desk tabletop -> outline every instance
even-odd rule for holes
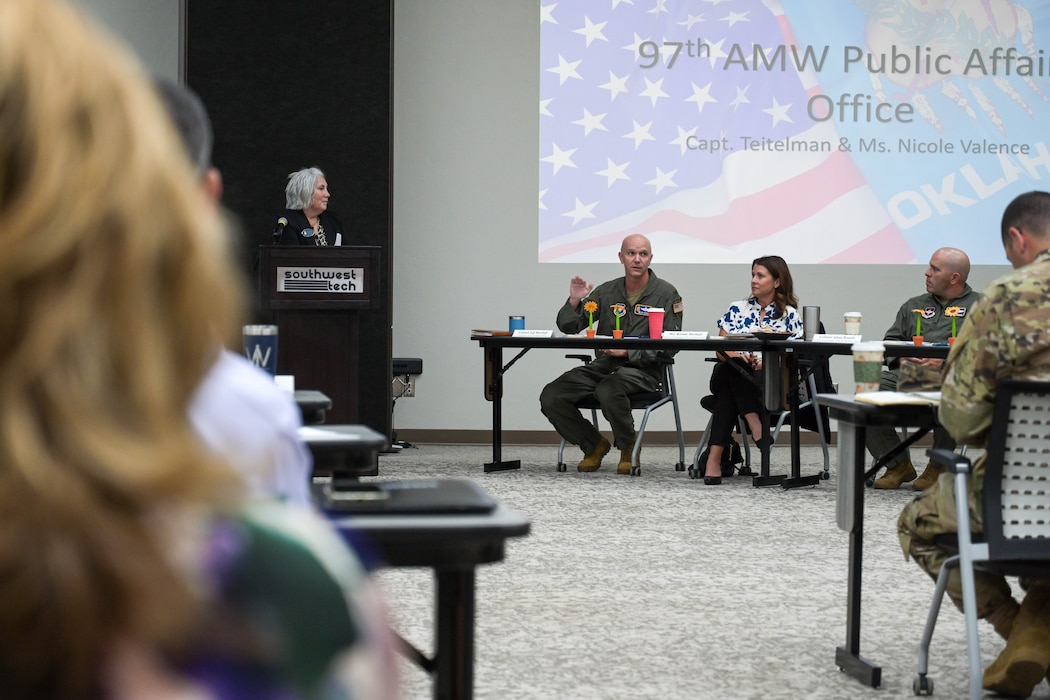
[[[317,390],[294,390],[294,399],[301,409],[309,411],[326,410],[332,408],[332,400],[322,392]]]
[[[829,409],[830,416],[834,419],[858,425],[870,426],[883,425],[918,427],[935,426],[937,419],[936,405],[900,404],[879,405],[855,401],[852,394],[817,394],[815,400],[818,405]]]
[[[753,337],[728,337],[715,334],[706,339],[688,338],[665,338],[655,339],[646,337],[615,339],[610,336],[597,336],[593,339],[575,335],[544,338],[504,336],[471,336],[471,340],[477,341],[481,347],[530,349],[539,348],[592,350],[613,347],[629,349],[652,349],[716,351],[720,349],[735,351],[762,351],[793,352],[817,355],[852,355],[852,342],[835,342],[761,339]],[[946,358],[950,349],[947,345],[917,345],[886,343],[885,348],[886,357],[925,357]]]
[[[480,514],[362,515],[343,516],[333,515],[329,517],[338,529],[361,533],[376,546],[385,565],[393,567],[429,567],[439,569],[468,568],[480,564],[497,562],[503,560],[505,541],[509,538],[526,536],[532,528],[528,519],[500,502],[492,512]]]

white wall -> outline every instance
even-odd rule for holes
[[[553,328],[556,311],[567,295],[569,278],[576,274],[596,283],[623,274],[615,259],[607,265],[537,264],[538,94],[539,12],[537,0],[505,0],[480,3],[473,0],[395,0],[394,139],[394,356],[422,356],[425,367],[414,398],[397,401],[394,420],[396,429],[487,429],[491,424],[491,405],[483,399],[482,353],[468,338],[470,328],[505,328],[509,314],[524,314],[530,328]],[[923,266],[809,266],[791,268],[802,304],[819,304],[829,332],[842,332],[841,315],[849,309],[863,312],[865,333],[880,338],[905,298],[924,292]],[[657,248],[652,268],[677,286],[685,301],[685,328],[711,331],[728,303],[749,293],[749,266],[681,265],[662,259]],[[539,388],[571,363],[553,351],[531,351],[505,375],[504,428],[541,431],[550,427],[538,411]],[[675,370],[680,394],[696,396],[682,404],[687,429],[702,430],[708,415],[697,403],[706,392],[710,365],[699,352],[679,357]],[[970,277],[978,289],[1009,269],[1004,256],[1002,266],[978,266]],[[835,358],[831,367],[836,380],[848,386],[852,369],[845,358]],[[998,237],[998,221],[974,221],[973,231]],[[654,429],[670,429],[672,415],[656,413]]]
[[[72,0],[74,4],[93,16],[113,33],[131,45],[142,61],[151,72],[174,80],[179,79],[179,37],[180,0]]]

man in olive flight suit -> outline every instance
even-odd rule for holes
[[[629,475],[636,436],[629,394],[659,390],[664,367],[657,355],[669,355],[665,351],[606,349],[592,362],[569,370],[544,387],[540,395],[541,410],[565,441],[580,446],[585,456],[578,466],[578,471],[589,472],[599,469],[603,458],[611,449],[610,443],[581,413],[575,404],[582,398],[593,395],[598,399],[605,417],[611,425],[615,444],[622,451],[616,472]],[[597,321],[600,335],[611,336],[614,328],[619,327],[625,336],[649,336],[649,308],[664,308],[663,330],[682,330],[683,303],[680,295],[672,284],[657,277],[649,267],[653,257],[649,240],[641,234],[631,234],[624,239],[618,257],[624,268],[624,276],[604,283],[596,287],[577,276],[570,281],[570,296],[558,312],[557,323],[559,330],[568,334],[578,333]]]
[[[952,334],[953,320],[957,332],[966,320],[969,310],[981,295],[967,284],[970,262],[967,254],[958,248],[946,248],[937,249],[932,255],[925,273],[926,293],[908,300],[900,307],[893,325],[886,332],[884,340],[912,341],[918,323],[925,342],[945,343]],[[912,488],[921,491],[933,484],[943,469],[930,463],[918,479],[909,454],[906,449],[888,462],[884,474],[874,482],[875,489],[897,489],[904,483],[914,481]],[[866,445],[870,454],[877,458],[889,451],[900,442],[893,426],[876,426],[867,430]],[[900,360],[890,359],[881,376],[880,391],[896,391],[900,374]],[[933,430],[934,448],[955,449],[955,443],[944,429],[939,426]],[[905,360],[921,365],[920,370],[938,371],[944,361],[937,358],[912,358]]]

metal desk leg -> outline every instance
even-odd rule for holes
[[[783,488],[787,489],[819,485],[821,479],[819,474],[802,477],[801,471],[800,435],[799,418],[799,390],[802,382],[800,377],[797,354],[793,352],[785,352],[784,359],[787,373],[790,378],[788,396],[788,400],[790,412],[791,458],[791,476],[783,482]]]
[[[837,516],[838,526],[849,532],[849,549],[846,646],[836,648],[835,662],[837,667],[868,686],[876,688],[881,685],[881,667],[860,656],[863,544],[864,481],[865,455],[865,431],[863,427],[845,423],[839,419],[839,476],[841,480],[838,493]]]
[[[438,700],[472,700],[473,694],[475,592],[475,572],[473,568],[463,570],[440,570],[436,572],[437,598],[437,611],[434,698]]]
[[[493,446],[493,457],[492,462],[483,464],[484,472],[511,470],[520,468],[520,460],[501,461],[502,437],[502,418],[501,409],[503,389],[503,378],[504,368],[502,362],[502,347],[485,347],[485,390],[486,398],[492,402],[493,410],[492,442]]]
[[[763,429],[763,437],[766,441],[771,437],[768,416],[765,411],[778,410],[783,400],[781,378],[781,362],[780,353],[774,350],[764,348],[762,352],[763,378],[763,405],[764,411],[762,417]],[[752,485],[756,487],[782,484],[786,480],[786,475],[770,475],[770,468],[769,451],[761,451],[761,471],[759,476],[752,477]]]

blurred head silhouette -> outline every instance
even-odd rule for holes
[[[237,483],[226,467],[205,453],[186,422],[186,403],[223,342],[234,341],[243,310],[223,245],[229,239],[148,79],[134,61],[65,4],[51,0],[0,0],[0,239],[0,435],[0,629],[0,687],[5,698],[66,698],[99,696],[100,667],[113,648],[130,639],[149,649],[178,650],[194,620],[194,596],[161,542],[162,523],[189,507],[220,505],[231,498]]]

